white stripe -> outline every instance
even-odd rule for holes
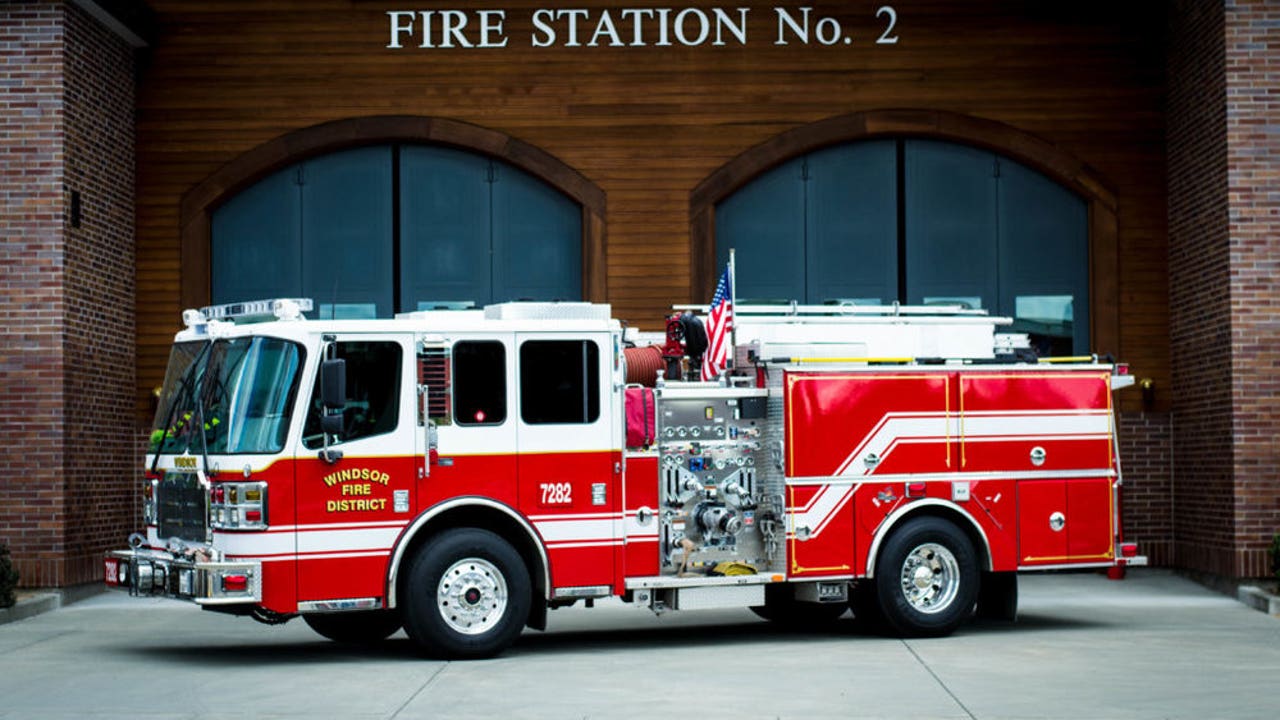
[[[353,552],[351,553],[329,553],[308,555],[300,557],[292,554],[285,556],[237,556],[235,560],[254,560],[264,563],[276,563],[285,562],[339,559],[372,557],[381,558],[390,557],[388,552]]]
[[[1016,441],[1031,440],[1105,440],[1110,438],[1110,414],[1105,410],[1081,411],[994,411],[950,416],[946,413],[915,414],[903,413],[887,413],[870,433],[838,467],[835,474],[839,476],[859,476],[872,474],[874,467],[868,468],[865,461],[873,452],[882,462],[897,444],[912,442],[917,443],[953,438],[962,442]],[[950,425],[953,417],[959,421],[959,433]]]
[[[835,475],[868,475],[873,469],[866,466],[865,459],[873,453],[882,460],[893,443],[900,438],[916,438],[920,439],[945,438],[952,434],[949,419],[946,413],[939,413],[927,415],[899,413],[888,413],[880,422],[868,437],[864,439],[837,469]]]
[[[589,513],[567,514],[555,514],[537,515],[529,516],[529,520],[535,523],[547,521],[578,520],[622,519],[623,513]]]
[[[548,543],[548,550],[583,548],[594,547],[610,547],[624,544],[619,540],[602,540],[600,541],[566,542]]]
[[[359,529],[340,531],[327,531],[299,533],[297,542],[299,554],[318,552],[387,550],[391,549],[400,533],[400,528]]]
[[[226,554],[243,556],[258,555],[270,555],[293,554],[296,550],[294,534],[288,533],[230,534],[215,534],[214,546]]]
[[[821,488],[811,502],[801,509],[793,508],[790,514],[791,522],[790,533],[798,527],[809,527],[812,538],[818,536],[836,515],[838,510],[853,494],[858,485],[828,485]]]
[[[1080,468],[1082,469],[1031,471],[987,471],[977,472],[961,471],[938,473],[902,473],[875,475],[872,479],[878,483],[901,482],[943,482],[1038,479],[1061,479],[1115,477],[1116,473],[1113,469],[1101,468]],[[838,477],[822,476],[788,477],[786,481],[787,486],[808,487],[826,485],[857,485],[863,483],[862,479],[849,476]]]
[[[1088,414],[1053,415],[1027,414],[1023,413],[993,416],[965,414],[961,419],[962,438],[967,441],[982,437],[998,437],[1021,438],[1040,436],[1072,436],[1079,435],[1108,436],[1110,428],[1109,415],[1104,411]]]
[[[561,520],[535,522],[535,527],[548,545],[557,542],[588,541],[596,541],[604,539],[617,540],[614,519],[576,520]]]
[[[271,526],[269,531],[274,532],[278,530],[285,531],[296,531],[331,530],[377,528],[394,527],[403,527],[407,525],[407,520],[394,520],[396,521],[372,522],[324,523],[307,524],[290,526]]]

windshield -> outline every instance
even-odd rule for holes
[[[177,343],[171,354],[151,436],[150,452],[169,453],[248,454],[276,453],[283,449],[289,428],[293,402],[296,395],[302,351],[295,343],[264,336]]]

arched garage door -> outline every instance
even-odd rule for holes
[[[514,299],[582,299],[582,211],[580,205],[538,179],[510,165],[485,156],[451,148],[416,145],[383,145],[336,152],[292,165],[257,182],[213,211],[211,227],[211,298],[214,303],[283,296],[313,297],[320,317],[388,317],[396,312],[463,303],[480,305]]]
[[[721,267],[731,247],[736,249],[738,300],[793,300],[813,304],[833,302],[930,304],[959,303],[1015,318],[1015,330],[1031,333],[1040,350],[1056,355],[1089,353],[1089,307],[1088,206],[1083,199],[1035,171],[997,154],[963,145],[928,140],[892,139],[857,142],[824,149],[792,160],[765,173],[716,205],[716,250]]]

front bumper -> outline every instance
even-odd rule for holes
[[[132,596],[165,597],[187,600],[202,605],[222,605],[252,603],[260,603],[262,596],[262,578],[261,563],[254,561],[226,562],[214,561],[204,562],[182,558],[160,550],[138,549],[108,552],[104,559],[104,581],[109,588],[128,591]]]

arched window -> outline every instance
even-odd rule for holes
[[[211,299],[214,303],[283,296],[312,297],[318,317],[389,317],[395,312],[472,303],[478,306],[512,299],[582,299],[582,206],[540,180],[511,165],[477,153],[440,146],[392,144],[339,151],[302,161],[269,175],[231,198],[212,212],[210,249]]]
[[[761,175],[718,203],[715,210],[715,251],[722,267],[730,248],[736,248],[738,300],[794,300],[805,303],[962,304],[1015,318],[1014,331],[1030,333],[1039,350],[1050,355],[1089,353],[1089,217],[1087,201],[1043,175],[1001,155],[965,145],[922,139],[876,139],[828,147],[793,159]]]

